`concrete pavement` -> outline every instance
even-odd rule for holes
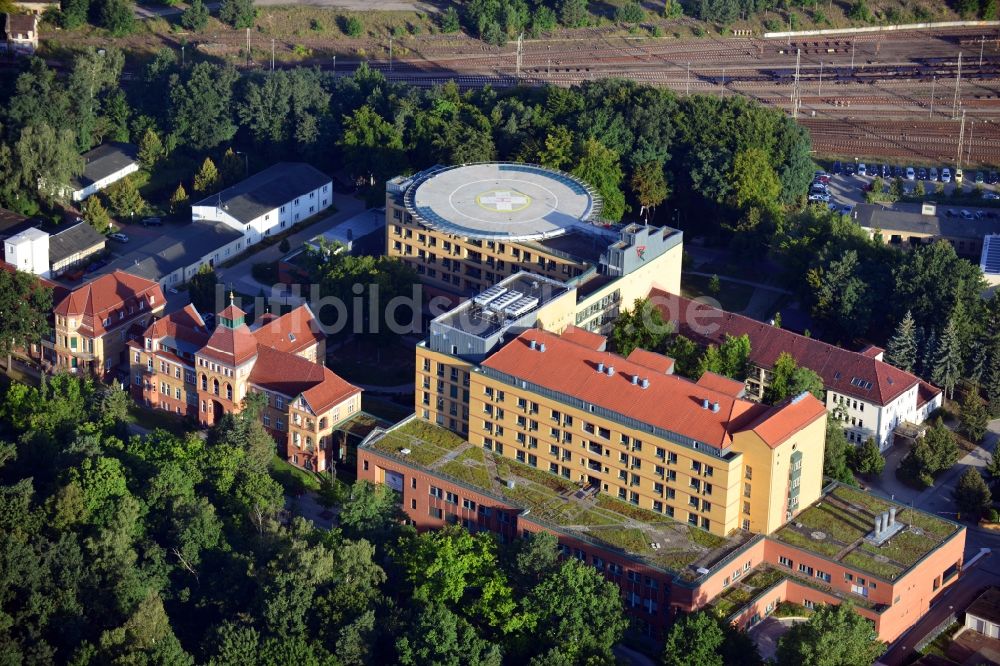
[[[255,296],[263,289],[269,296],[274,285],[264,285],[255,280],[252,275],[253,264],[276,261],[286,254],[281,251],[277,243],[246,258],[238,263],[228,267],[215,269],[220,283],[225,285],[227,290],[232,287],[244,293]],[[333,205],[337,208],[337,212],[289,236],[288,241],[293,249],[301,246],[306,242],[348,220],[366,209],[364,202],[356,197],[338,194],[334,194]]]

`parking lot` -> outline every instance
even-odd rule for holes
[[[938,174],[938,181],[929,180],[930,167],[925,167],[928,178],[922,181],[917,181],[918,167],[913,167],[915,179],[911,180],[905,179],[907,165],[886,165],[890,170],[889,178],[883,178],[884,191],[888,191],[894,179],[893,172],[898,167],[903,175],[903,195],[913,194],[918,182],[923,182],[928,201],[936,201],[941,212],[946,215],[953,209],[956,217],[964,210],[975,217],[978,209],[975,204],[967,199],[952,201],[955,188],[961,187],[965,194],[972,196],[976,187],[975,179],[977,171],[966,171],[963,175],[963,181],[960,185],[954,182],[941,183],[942,166],[936,167]],[[882,165],[866,165],[866,175],[859,175],[854,164],[843,164],[841,173],[833,173],[832,169],[826,172],[830,177],[826,188],[830,196],[829,206],[847,212],[857,204],[865,202],[867,192],[875,178],[871,171],[876,168],[881,178]],[[990,171],[983,171],[983,189],[984,197],[1000,197],[1000,183],[989,184]],[[920,212],[920,204],[912,202],[898,202],[892,206],[897,209]],[[990,207],[981,211],[983,218],[993,212]],[[935,189],[940,184],[944,191],[935,194]],[[853,173],[845,173],[849,165]],[[949,167],[953,176],[955,170]]]

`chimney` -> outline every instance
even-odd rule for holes
[[[889,519],[889,515],[888,511],[884,511],[882,515],[883,530],[888,530],[890,525]]]
[[[720,404],[717,402],[713,402],[711,407],[711,411],[714,413],[718,413],[720,409]]]
[[[631,383],[634,385],[638,385],[638,375],[633,374],[631,378]]]
[[[641,382],[641,385],[643,389],[647,389],[649,386],[649,382],[648,378],[643,378]]]
[[[706,397],[702,402],[702,408],[707,410],[710,406],[710,402]]]
[[[875,521],[875,535],[879,536],[883,530],[883,517],[881,514],[877,514]]]
[[[599,362],[597,366],[597,371],[600,373],[604,373],[604,369],[605,367],[603,362]]]
[[[614,366],[609,365],[607,368],[607,373],[609,377],[614,376],[615,372]]]
[[[535,340],[530,340],[530,349],[534,350],[537,348],[537,344]]]
[[[546,350],[546,346],[544,342],[538,344],[538,351],[541,352],[545,352]]]
[[[889,525],[890,527],[895,525],[895,521],[896,507],[890,507],[889,514]]]

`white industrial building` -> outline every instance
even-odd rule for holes
[[[256,244],[264,237],[289,228],[295,224],[330,207],[332,203],[332,182],[330,178],[310,165],[303,163],[278,163],[234,185],[193,204],[191,219],[219,221],[243,234],[246,245]]]
[[[73,202],[79,202],[114,183],[139,170],[137,149],[133,144],[119,143],[106,143],[84,154],[85,165],[83,174],[69,183]]]
[[[47,278],[56,277],[69,270],[85,264],[105,249],[105,238],[85,222],[80,222],[52,234],[36,227],[26,228],[4,239],[3,246],[3,260],[20,270]]]

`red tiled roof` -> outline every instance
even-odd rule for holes
[[[325,338],[310,308],[305,304],[280,317],[271,319],[252,333],[259,344],[282,351],[293,353],[297,353]]]
[[[96,336],[105,333],[104,319],[110,318],[109,328],[114,328],[121,322],[131,323],[133,318],[144,315],[163,306],[165,299],[158,283],[120,271],[116,271],[102,276],[71,291],[54,306],[54,313],[62,316],[81,317],[81,328],[91,330]],[[125,311],[126,318],[120,320],[117,314]],[[143,309],[139,309],[139,303],[144,303]],[[128,312],[128,308],[133,308],[132,313]]]
[[[879,357],[883,354],[885,350],[881,348],[874,345],[869,345],[860,352],[864,356],[875,359]]]
[[[701,344],[721,344],[727,335],[735,336],[748,335],[751,343],[750,362],[765,369],[771,369],[782,352],[788,352],[800,366],[808,367],[820,375],[827,389],[884,406],[918,384],[919,380],[916,376],[864,354],[847,350],[739,315],[720,310],[709,305],[654,289],[649,293],[665,318],[675,322],[679,333]]]
[[[938,396],[941,392],[941,390],[922,380],[921,379],[918,386],[917,407],[922,407],[931,400]]]
[[[232,329],[219,323],[212,334],[198,354],[232,365],[240,365],[254,356],[257,352],[257,342],[247,326],[243,324]],[[227,308],[219,317],[223,317],[231,309]]]
[[[189,305],[153,322],[142,335],[149,338],[171,337],[182,340],[196,346],[201,347],[210,339],[202,317],[193,304]]]
[[[745,390],[745,384],[713,372],[704,372],[696,383],[700,386],[712,389],[736,398],[742,397]]]
[[[250,382],[259,388],[279,393],[292,399],[301,394],[308,402],[314,413],[318,415],[361,390],[345,381],[326,367],[309,361],[291,353],[280,351],[259,345],[257,352],[257,358],[249,378]]]
[[[655,371],[664,374],[671,374],[675,363],[673,359],[664,355],[657,353],[648,351],[637,347],[628,355],[627,360]]]
[[[607,337],[572,325],[565,328],[561,334],[562,338],[596,351],[603,351],[606,349]]]
[[[825,414],[825,405],[810,394],[804,393],[799,396],[789,399],[772,409],[763,409],[755,420],[740,429],[746,430],[753,430],[770,448],[775,448],[794,434]]]
[[[731,446],[733,435],[749,417],[770,413],[775,410],[704,387],[676,375],[650,374],[650,368],[607,352],[598,352],[563,340],[557,335],[538,329],[526,331],[488,358],[482,365],[557,392],[569,395],[586,402],[719,448]],[[825,413],[822,404],[811,395],[802,399],[818,417]],[[597,371],[598,363],[614,367],[616,373],[612,376]],[[648,380],[648,388],[631,384],[633,374]],[[532,340],[545,343],[547,351],[531,350],[529,344]],[[717,411],[702,406],[705,400],[719,406]],[[775,431],[789,420],[782,418],[775,422]],[[768,432],[772,439],[777,436],[775,432]]]

